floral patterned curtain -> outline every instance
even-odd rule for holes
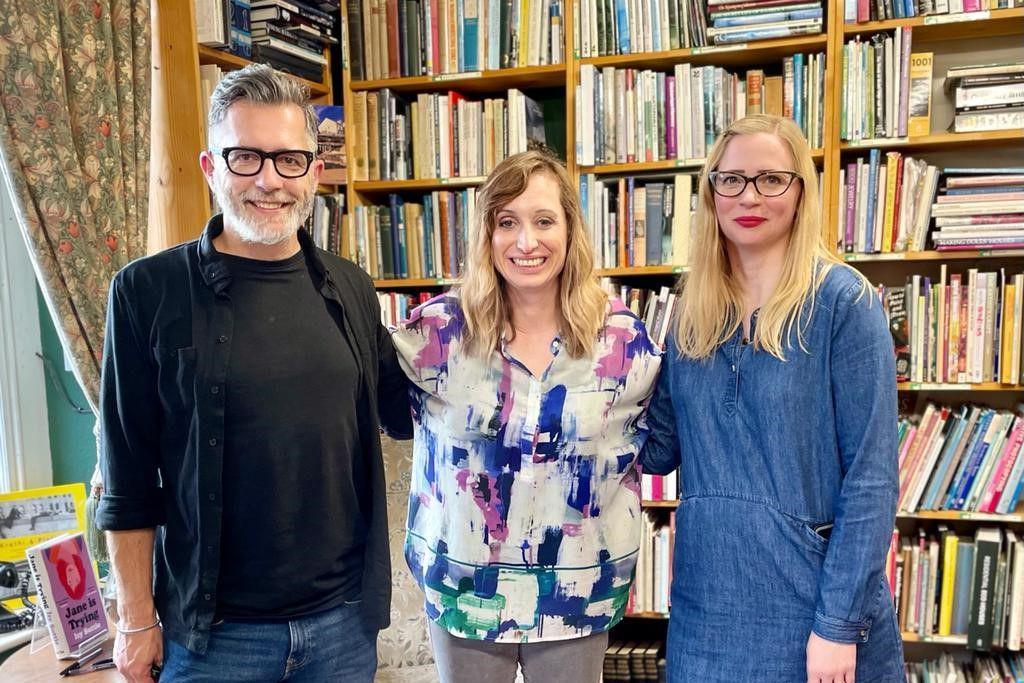
[[[64,345],[73,358],[74,372],[96,412],[107,292],[112,275],[130,261],[145,254],[149,153],[150,87],[150,0],[2,0],[0,8],[0,162],[42,290]]]

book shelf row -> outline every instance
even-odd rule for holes
[[[954,639],[977,651],[997,649],[1020,652],[1022,631],[1024,627],[1024,538],[1019,538],[1014,531],[991,527],[978,528],[972,537],[959,535],[949,529],[940,526],[935,534],[920,528],[914,536],[894,534],[887,560],[887,573],[895,602],[901,632],[916,634],[920,640],[933,637]]]
[[[794,119],[804,132],[812,148],[821,147],[823,138],[824,53],[798,54],[783,57],[778,68],[780,75],[766,76],[764,69],[751,69],[742,76],[717,66],[694,66],[688,63],[676,64],[668,72],[581,64],[576,96],[577,161],[582,166],[703,158],[719,134],[734,121],[752,113],[769,113]]]

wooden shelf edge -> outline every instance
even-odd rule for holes
[[[682,62],[692,61],[696,58],[713,60],[720,55],[743,54],[745,60],[757,61],[760,55],[767,52],[798,52],[802,50],[820,48],[824,49],[827,43],[827,33],[805,35],[726,45],[718,45],[654,52],[647,52],[576,58],[578,63],[600,67],[610,66],[621,67],[630,67],[653,63]]]
[[[648,276],[675,275],[688,271],[686,266],[659,265],[659,266],[626,267],[616,268],[596,269],[595,274],[600,277],[615,277]]]
[[[1019,524],[1024,523],[1024,513],[997,514],[966,511],[935,510],[925,510],[911,513],[901,511],[896,514],[897,519],[916,520],[961,521],[983,522],[1002,524],[1014,523]]]
[[[677,500],[645,500],[641,502],[642,508],[674,508],[678,507],[679,501]]]
[[[372,181],[352,181],[352,186],[358,192],[372,193],[395,192],[428,191],[465,188],[480,185],[487,179],[484,175],[475,177],[434,179],[419,179]]]
[[[624,617],[628,618],[658,620],[669,620],[669,613],[653,612],[627,612]]]
[[[481,84],[521,82],[524,86],[533,87],[534,83],[539,82],[543,85],[549,84],[559,76],[563,79],[567,68],[565,63],[480,71],[382,79],[351,81],[351,91],[366,91],[387,88],[394,90],[415,90],[422,91],[439,88],[445,89],[471,86],[475,89],[481,89]]]
[[[967,642],[967,635],[962,635],[938,636],[936,635],[922,636],[913,632],[902,632],[901,637],[904,642],[955,645],[966,646]]]
[[[705,159],[669,159],[647,162],[637,162],[618,164],[604,164],[578,167],[580,174],[615,175],[650,172],[661,172],[682,169],[699,170],[705,164]],[[819,162],[824,159],[824,150],[819,148],[811,150],[812,159]]]
[[[405,278],[403,279],[377,279],[373,280],[375,287],[379,289],[390,289],[429,288],[444,287],[459,284],[460,280],[457,278],[423,278],[413,279]]]
[[[974,383],[937,383],[915,382],[899,382],[896,387],[901,391],[989,391],[1012,392],[1024,392],[1024,385],[1004,384],[996,382]]]
[[[1024,257],[1024,249],[980,249],[974,250],[903,252],[872,254],[839,254],[840,258],[850,264],[902,261],[940,261],[966,259],[991,259]]]
[[[199,61],[200,65],[214,64],[229,70],[235,70],[243,68],[255,62],[222,50],[215,49],[199,43],[198,47]],[[281,72],[308,87],[312,96],[324,96],[330,94],[330,88],[323,83],[308,80],[285,72]]]
[[[890,30],[902,27],[910,27],[915,28],[937,26],[953,26],[970,23],[987,23],[1024,18],[1024,8],[1009,8],[972,12],[965,12],[954,14],[919,16],[900,19],[859,23],[845,23],[843,29],[844,36],[851,36],[859,34]],[[1024,23],[1020,27],[1024,31]]]
[[[992,144],[1024,142],[1024,129],[1007,129],[1007,130],[953,133],[935,133],[927,136],[899,138],[881,138],[867,139],[856,142],[843,141],[840,146],[842,152],[857,151],[868,151],[872,149],[898,149],[903,148],[920,150],[921,149],[948,147],[952,148],[965,145]]]

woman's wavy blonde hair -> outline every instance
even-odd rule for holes
[[[816,291],[832,267],[842,263],[826,244],[821,230],[822,212],[816,169],[807,143],[797,124],[789,118],[765,115],[751,115],[736,121],[718,138],[711,150],[699,178],[698,200],[689,275],[679,281],[678,288],[681,304],[676,327],[676,343],[681,355],[696,359],[709,359],[719,346],[731,337],[742,323],[742,290],[733,274],[724,238],[718,224],[713,193],[707,174],[717,169],[729,142],[736,136],[763,133],[775,135],[789,150],[801,179],[801,192],[780,279],[770,298],[760,310],[752,341],[755,346],[782,360],[795,332],[797,344],[806,351],[802,333],[810,321]],[[861,276],[865,287],[870,287],[868,281]]]
[[[514,335],[504,281],[493,263],[491,242],[498,211],[524,192],[531,177],[539,172],[550,175],[558,185],[560,200],[567,224],[567,246],[565,262],[559,280],[559,296],[562,344],[571,356],[576,358],[589,355],[605,316],[607,297],[596,281],[594,260],[577,193],[562,162],[549,154],[541,151],[528,151],[507,158],[497,165],[479,191],[471,232],[463,281],[458,290],[465,321],[464,342],[470,355],[485,356],[498,347],[503,331],[508,330]]]

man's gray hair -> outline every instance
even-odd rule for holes
[[[250,64],[244,68],[226,73],[211,94],[208,118],[208,131],[212,134],[213,129],[224,120],[231,105],[239,101],[245,101],[262,105],[281,105],[294,104],[302,109],[305,116],[307,133],[315,147],[318,125],[316,113],[309,101],[309,91],[305,85],[290,77],[275,71],[266,64]]]

